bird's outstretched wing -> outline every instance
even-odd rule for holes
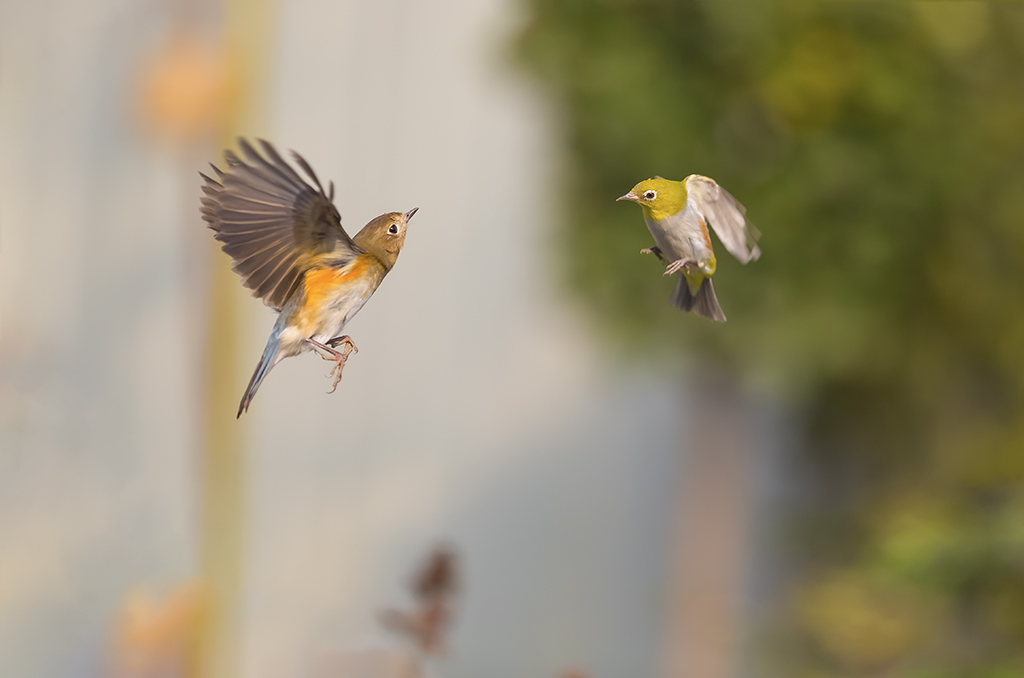
[[[756,243],[760,236],[759,231],[745,219],[745,208],[712,179],[698,175],[689,175],[685,181],[689,199],[694,201],[697,209],[710,224],[727,250],[743,264],[758,259],[761,253]]]
[[[238,140],[245,161],[229,150],[224,153],[228,168],[225,173],[213,165],[216,179],[200,173],[205,181],[200,210],[203,218],[216,233],[215,238],[223,243],[222,249],[232,257],[232,267],[240,276],[244,285],[269,306],[280,310],[299,284],[304,273],[316,257],[329,254],[337,258],[339,266],[362,252],[341,226],[340,214],[333,204],[333,183],[329,194],[325,192],[314,172],[302,157],[293,152],[296,162],[315,184],[315,188],[304,180],[278,153],[269,142],[258,140],[266,159],[245,139]]]

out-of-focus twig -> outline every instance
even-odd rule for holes
[[[381,615],[381,622],[387,628],[403,635],[412,641],[426,655],[443,655],[447,650],[445,635],[452,618],[455,599],[458,589],[457,557],[450,547],[440,546],[433,551],[413,578],[410,587],[416,602],[415,608],[410,611],[387,609]]]

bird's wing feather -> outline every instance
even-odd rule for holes
[[[299,165],[316,184],[316,188],[307,183],[278,153],[269,142],[259,140],[263,156],[246,140],[240,138],[239,143],[245,161],[230,150],[225,153],[228,169],[224,172],[214,166],[216,179],[200,173],[205,181],[200,211],[227,254],[232,257],[232,268],[241,276],[243,284],[270,307],[280,310],[299,284],[305,271],[316,257],[329,254],[341,265],[363,252],[343,229],[339,213],[305,160],[294,154]]]
[[[711,179],[700,175],[691,175],[685,180],[689,198],[694,201],[696,207],[710,224],[727,250],[743,264],[758,259],[761,253],[756,243],[760,236],[756,228],[746,220],[744,207],[724,189]]]

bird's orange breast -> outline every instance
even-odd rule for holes
[[[315,268],[307,271],[304,278],[304,301],[298,315],[297,324],[304,332],[317,326],[321,312],[329,306],[334,298],[346,292],[354,285],[360,282],[365,282],[365,276],[373,276],[372,263],[367,255],[363,254],[341,269],[330,267]]]

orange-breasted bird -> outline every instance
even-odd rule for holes
[[[713,180],[699,175],[690,175],[682,181],[673,181],[658,177],[639,182],[628,193],[616,199],[636,202],[641,206],[646,224],[656,243],[655,247],[642,249],[641,253],[654,254],[667,265],[665,276],[682,271],[671,298],[672,304],[685,311],[694,311],[704,317],[721,322],[727,320],[716,297],[711,277],[716,269],[716,260],[707,226],[709,222],[727,250],[743,264],[759,258],[760,250],[755,243],[761,234],[746,220],[744,207]]]
[[[329,376],[333,377],[332,393],[336,388],[349,353],[358,350],[350,337],[341,334],[348,321],[360,310],[395,264],[405,240],[407,224],[416,211],[386,213],[370,221],[352,239],[342,227],[340,215],[333,202],[334,185],[326,193],[309,164],[293,150],[294,160],[315,185],[308,184],[279,154],[269,142],[258,141],[266,159],[243,138],[238,142],[247,163],[230,150],[224,151],[228,169],[225,173],[212,164],[217,180],[200,173],[205,181],[200,212],[232,260],[231,266],[254,295],[279,312],[264,351],[241,400],[237,416],[246,411],[265,376],[280,360],[312,350],[335,363]]]

